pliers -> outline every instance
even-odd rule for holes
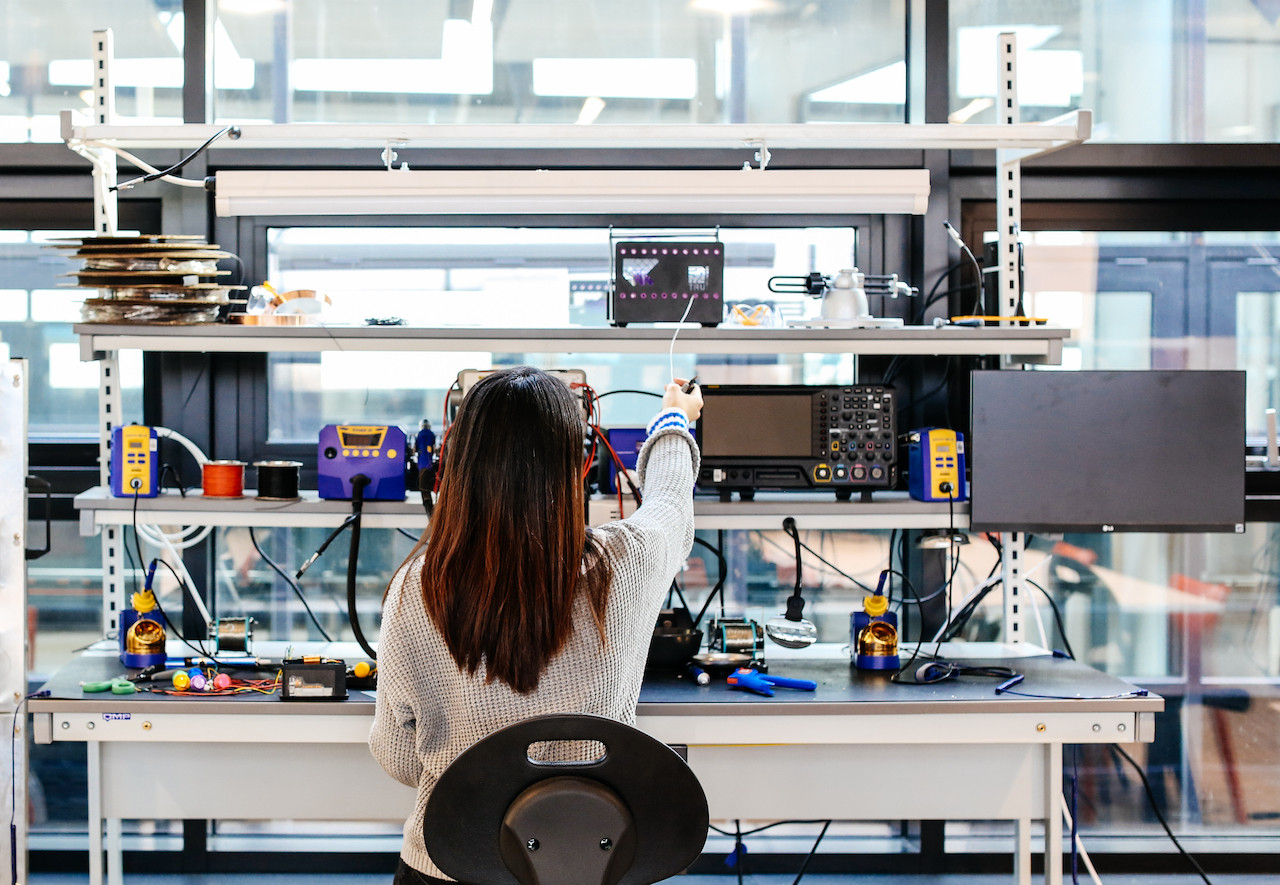
[[[774,687],[812,691],[816,690],[816,682],[810,680],[796,679],[763,674],[752,668],[739,668],[727,677],[727,683],[730,687],[770,697],[774,695]]]

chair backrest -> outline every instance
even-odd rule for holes
[[[475,885],[647,885],[681,872],[699,856],[706,839],[708,820],[706,797],[696,777],[676,751],[637,729],[604,717],[581,714],[559,714],[526,719],[490,734],[461,753],[441,775],[428,801],[423,830],[426,849],[433,862],[450,877]],[[530,745],[559,741],[592,741],[603,746],[603,756],[590,762],[539,762],[530,758]]]

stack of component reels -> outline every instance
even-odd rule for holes
[[[196,236],[158,235],[69,238],[55,248],[73,250],[69,257],[86,262],[81,270],[64,275],[75,277],[77,287],[98,289],[98,296],[86,299],[82,308],[82,321],[89,323],[145,323],[178,325],[217,322],[227,306],[234,303],[230,294],[245,287],[222,284],[219,279],[231,273],[217,269],[218,260],[235,257]]]

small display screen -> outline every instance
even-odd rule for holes
[[[342,440],[342,445],[350,447],[377,447],[382,443],[383,434],[379,432],[365,433],[361,433],[346,431],[341,434]]]
[[[792,394],[719,394],[704,389],[704,407],[698,422],[702,455],[710,457],[810,457],[812,453],[812,395],[807,392]]]

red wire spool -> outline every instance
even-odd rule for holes
[[[236,498],[243,497],[245,463],[240,461],[219,460],[206,462],[202,467],[202,483],[204,496],[210,498]]]

